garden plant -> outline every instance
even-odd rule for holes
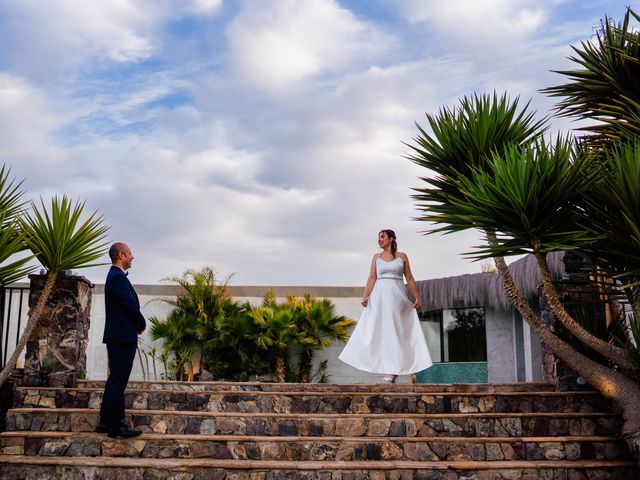
[[[428,170],[414,196],[420,215],[417,219],[434,225],[428,233],[478,229],[484,233],[485,243],[468,255],[479,259],[492,258],[512,303],[549,349],[600,392],[616,401],[623,411],[624,421],[623,433],[637,459],[640,451],[640,353],[640,289],[640,64],[640,32],[632,28],[631,21],[640,19],[633,10],[629,8],[621,24],[605,17],[595,39],[574,47],[576,70],[557,72],[568,78],[567,83],[543,90],[548,94],[561,98],[556,113],[591,122],[573,137],[560,135],[552,139],[545,136],[546,120],[536,120],[528,105],[520,106],[519,100],[493,94],[464,97],[456,108],[443,108],[435,115],[427,114],[428,129],[417,125],[419,133],[412,144],[409,159]],[[602,276],[610,279],[632,307],[634,314],[628,328],[614,336],[598,337],[583,322],[566,311],[552,279],[546,256],[548,252],[576,250],[591,260]],[[560,322],[572,335],[570,341],[548,328],[518,290],[505,261],[506,256],[532,253],[537,261],[549,305]]]

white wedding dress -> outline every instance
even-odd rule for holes
[[[354,329],[347,344],[338,358],[356,368],[368,372],[399,375],[415,373],[432,366],[432,360],[419,321],[417,313],[407,295],[407,290],[403,280],[404,261],[399,256],[388,262],[377,257],[376,262],[377,280],[370,294],[368,303]]]

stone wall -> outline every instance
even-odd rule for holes
[[[78,377],[86,378],[87,362],[86,352],[89,339],[90,316],[92,303],[91,294],[92,284],[83,276],[58,274],[55,286],[39,320],[32,333],[26,347],[25,360],[24,383],[30,386],[74,387]],[[31,289],[29,297],[29,307],[34,308],[39,299],[46,280],[46,275],[30,275]]]

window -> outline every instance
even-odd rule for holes
[[[485,313],[483,308],[466,308],[462,309],[452,309],[424,312],[420,313],[421,324],[432,358],[434,362],[482,362],[487,361],[485,320]]]

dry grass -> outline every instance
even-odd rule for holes
[[[482,307],[506,311],[512,308],[501,281],[497,273],[488,272],[471,274],[421,281],[416,283],[423,302],[423,310],[469,307]],[[539,286],[542,282],[534,255],[528,255],[508,265],[515,283],[522,295],[528,299],[537,298]],[[564,271],[562,260],[564,252],[553,252],[547,256],[550,269],[554,279],[559,279]]]

